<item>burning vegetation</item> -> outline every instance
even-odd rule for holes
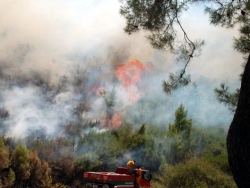
[[[137,102],[140,97],[141,93],[138,91],[137,84],[139,84],[141,77],[148,68],[148,67],[144,65],[139,61],[130,59],[128,64],[119,64],[116,69],[115,74],[118,78],[122,85],[128,93],[130,102],[133,103]]]
[[[168,185],[172,187],[171,183],[180,172],[175,170],[175,165],[180,165],[189,177],[193,177],[193,163],[200,164],[202,173],[208,162],[211,166],[211,171],[205,172],[202,178],[197,180],[197,184],[211,186],[233,186],[226,158],[225,138],[226,130],[219,128],[211,130],[193,125],[193,121],[189,117],[184,105],[178,102],[179,106],[167,122],[165,117],[166,109],[165,104],[171,105],[169,98],[164,95],[163,90],[160,96],[154,91],[147,89],[147,83],[153,67],[145,65],[137,60],[129,59],[128,61],[118,65],[112,70],[112,74],[106,74],[104,65],[96,65],[87,69],[79,69],[70,72],[72,76],[59,76],[56,82],[48,81],[46,77],[38,73],[27,76],[21,73],[16,75],[9,75],[5,68],[1,68],[1,101],[2,107],[0,113],[1,122],[0,155],[1,159],[0,172],[0,186],[5,187],[82,187],[82,175],[84,171],[114,171],[117,166],[125,166],[127,160],[135,159],[140,166],[150,170],[153,174],[152,187],[158,188],[162,185]],[[210,176],[217,173],[216,181],[212,180]],[[194,88],[193,84],[189,91],[191,96]],[[184,179],[180,183],[190,185]],[[157,101],[151,100],[157,96]]]
[[[125,166],[128,159],[135,159],[138,166],[148,169],[153,173],[152,188],[167,187],[174,187],[180,185],[188,187],[194,185],[205,185],[209,187],[219,187],[217,186],[235,187],[227,161],[225,141],[226,134],[226,130],[222,128],[199,128],[193,125],[192,120],[188,118],[188,112],[182,104],[175,112],[175,120],[167,126],[163,127],[142,124],[140,127],[136,128],[128,124],[122,124],[114,129],[109,129],[102,131],[96,128],[96,124],[90,125],[89,128],[79,125],[77,130],[77,125],[69,124],[65,129],[63,135],[59,135],[54,138],[49,138],[42,132],[38,133],[35,131],[22,140],[17,140],[13,138],[4,136],[0,138],[0,155],[2,160],[0,168],[0,180],[1,186],[28,187],[81,187],[84,182],[82,176],[84,171],[113,171],[118,166]],[[41,137],[35,137],[39,134]]]
[[[144,63],[137,60],[130,59],[109,69],[96,58],[86,60],[94,65],[81,67],[77,66],[68,70],[68,74],[64,74],[52,79],[52,73],[37,72],[33,70],[27,74],[23,72],[11,74],[9,67],[1,66],[0,79],[1,94],[0,127],[0,156],[2,160],[0,167],[0,187],[82,187],[82,176],[84,171],[114,171],[117,166],[125,166],[127,160],[135,159],[140,166],[150,170],[153,174],[152,187],[159,188],[161,184],[173,187],[171,183],[180,172],[175,170],[175,165],[180,165],[189,177],[193,177],[193,163],[200,164],[202,173],[206,167],[205,162],[211,165],[212,170],[205,173],[203,177],[197,180],[197,184],[211,186],[232,186],[230,171],[226,159],[225,137],[226,131],[223,127],[212,130],[201,128],[194,115],[200,110],[201,100],[193,104],[188,103],[190,96],[198,96],[200,91],[196,84],[186,87],[186,96],[182,96],[182,102],[176,100],[178,92],[171,97],[166,96],[162,90],[155,90],[153,84],[149,89],[148,82],[155,79],[152,75],[154,68],[148,63]],[[20,47],[18,52],[26,56],[31,49],[27,47]],[[185,109],[186,105],[192,110],[189,118]],[[218,174],[216,182],[210,178],[213,173]],[[172,174],[173,176],[163,175]]]

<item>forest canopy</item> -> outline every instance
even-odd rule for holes
[[[235,187],[227,160],[226,149],[226,128],[222,127],[218,128],[214,127],[200,128],[192,124],[192,119],[188,119],[188,112],[182,104],[181,104],[175,113],[175,121],[167,126],[161,127],[144,124],[135,129],[130,125],[125,124],[112,131],[99,132],[93,129],[80,135],[76,133],[66,137],[59,137],[52,139],[46,139],[27,137],[25,142],[21,144],[13,139],[6,137],[1,137],[0,141],[2,164],[0,176],[1,186],[28,187],[81,187],[83,182],[82,175],[84,171],[115,171],[117,166],[124,166],[129,158],[135,159],[139,166],[149,170],[153,174],[152,187],[168,187],[189,186],[194,183],[198,186],[213,187],[224,186],[231,187]],[[200,173],[199,178],[192,174],[197,172],[197,168],[194,166],[199,166]],[[180,175],[185,178],[177,180]],[[190,182],[190,176],[191,178],[194,182]],[[188,178],[188,182],[184,179]]]
[[[231,169],[244,169],[249,161],[240,159],[248,159],[248,132],[247,128],[249,114],[248,87],[248,66],[243,67],[247,70],[242,76],[243,87],[239,88],[238,75],[242,72],[242,56],[248,56],[248,42],[249,5],[248,1],[201,1],[167,1],[163,0],[137,1],[53,1],[46,0],[38,2],[8,1],[0,1],[1,16],[0,29],[0,105],[0,155],[2,162],[0,166],[0,187],[81,187],[83,183],[83,171],[114,171],[117,166],[124,166],[128,160],[135,159],[139,165],[153,173],[152,188],[183,186],[188,187],[192,184],[198,187],[235,187],[232,176],[238,182],[249,183],[243,179],[249,177],[247,171],[242,170],[238,173]],[[231,40],[238,28],[240,28],[234,43],[237,51],[233,49]],[[235,116],[233,122],[227,138],[228,126]],[[208,2],[205,15],[200,11]],[[218,26],[234,28],[230,30],[218,29]],[[216,99],[216,94],[220,102],[229,106],[220,105]],[[216,27],[210,25],[206,16]],[[197,11],[191,12],[194,4]],[[202,35],[197,32],[207,30]],[[230,153],[230,163],[226,160]],[[195,39],[196,34],[202,39]],[[202,36],[207,37],[204,42]],[[235,148],[230,146],[244,146]],[[237,131],[240,126],[243,130]]]

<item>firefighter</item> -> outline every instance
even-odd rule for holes
[[[140,188],[140,183],[142,175],[142,169],[143,168],[139,167],[137,168],[133,171],[133,172],[135,176],[134,187],[136,188]]]
[[[126,165],[130,173],[132,173],[134,169],[134,166],[136,161],[135,160],[131,160],[129,161],[128,161]]]

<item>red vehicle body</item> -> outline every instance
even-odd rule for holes
[[[84,183],[85,181],[84,187],[87,188],[134,188],[134,185],[135,177],[133,174],[129,173],[128,169],[123,167],[118,167],[115,172],[84,172],[83,175]],[[147,169],[142,169],[142,177],[140,183],[140,187],[146,188],[150,188],[150,183],[152,176]]]

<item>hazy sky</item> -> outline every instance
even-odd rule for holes
[[[151,63],[162,70],[168,71],[170,63],[167,56],[164,60],[155,59],[155,52],[140,33],[135,34],[131,36],[127,36],[123,31],[125,24],[124,18],[119,15],[119,1],[115,0],[104,1],[96,0],[86,1],[74,0],[70,1],[66,0],[56,0],[52,1],[44,0],[35,2],[31,0],[17,1],[0,1],[0,9],[1,19],[0,21],[1,59],[9,58],[18,45],[28,44],[32,51],[24,64],[31,69],[48,70],[63,71],[67,71],[67,67],[73,64],[69,62],[67,57],[73,54],[90,52],[106,56],[109,48],[111,48],[118,53],[124,53],[124,57],[136,58],[144,63]],[[206,43],[203,49],[202,54],[199,58],[194,59],[190,66],[190,71],[199,72],[206,77],[224,80],[236,79],[238,77],[231,74],[233,69],[236,74],[241,72],[241,64],[243,61],[238,53],[233,50],[233,46],[232,39],[238,32],[208,25],[208,15],[204,15],[203,10],[197,6],[184,15],[182,19],[185,28],[191,39],[204,39]],[[164,58],[164,54],[161,54],[162,58]]]
[[[142,80],[145,92],[150,94],[145,99],[148,103],[163,104],[161,100],[167,101],[165,106],[160,107],[159,118],[152,114],[140,114],[136,106],[130,107],[134,109],[133,113],[126,108],[127,104],[122,92],[126,92],[120,88],[119,97],[124,107],[123,110],[127,117],[134,115],[133,119],[143,116],[142,121],[148,121],[147,117],[155,118],[155,122],[161,124],[169,122],[179,104],[183,102],[193,118],[198,117],[194,121],[204,123],[209,120],[208,125],[227,124],[232,120],[232,114],[222,105],[217,102],[212,90],[223,82],[229,85],[235,90],[240,84],[238,75],[242,72],[242,65],[243,61],[242,55],[233,50],[233,37],[237,37],[237,30],[220,28],[209,25],[208,17],[199,6],[193,8],[180,19],[191,39],[204,39],[205,43],[200,56],[192,60],[186,72],[192,74],[192,80],[198,83],[198,89],[192,87],[177,90],[172,97],[166,96],[162,90],[162,80],[167,79],[170,73],[182,67],[181,63],[174,62],[172,55],[152,48],[148,43],[141,31],[130,36],[124,33],[125,19],[119,15],[119,0],[42,0],[38,1],[28,0],[17,1],[13,0],[1,0],[0,5],[0,67],[3,73],[12,77],[18,75],[27,79],[32,79],[32,74],[40,74],[50,85],[56,85],[62,76],[74,77],[75,69],[87,70],[91,67],[102,66],[101,74],[92,74],[93,80],[100,79],[107,90],[113,87],[104,82],[113,74],[117,65],[121,63],[127,63],[129,58],[138,60],[147,66],[153,67]],[[4,122],[10,130],[8,134],[18,136],[30,129],[46,129],[48,133],[55,131],[58,125],[70,119],[72,109],[71,100],[77,100],[82,97],[76,95],[70,87],[66,92],[58,94],[54,99],[53,105],[47,104],[41,94],[41,88],[31,86],[25,87],[7,87],[6,83],[2,83],[1,88],[3,92],[1,102],[3,108],[7,109],[10,113],[9,119]],[[91,117],[103,110],[103,101],[96,99],[93,103],[93,114],[83,114],[83,117]],[[188,94],[192,98],[185,98]],[[198,94],[192,95],[196,90]]]

